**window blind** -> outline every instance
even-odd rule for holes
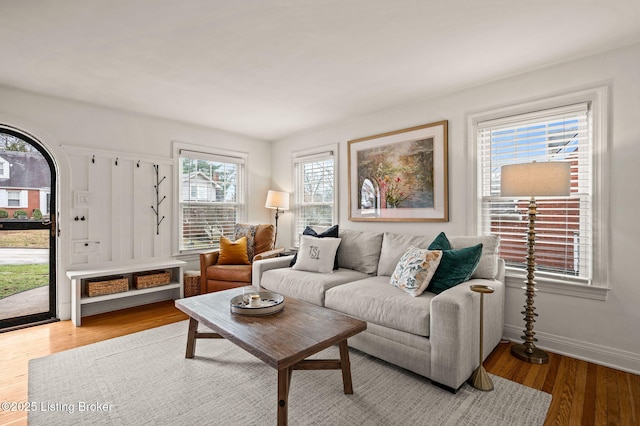
[[[334,224],[335,220],[335,172],[334,151],[323,152],[294,158],[295,187],[294,192],[295,208],[294,235],[300,235],[304,230],[306,226],[319,227],[328,227]]]
[[[500,197],[501,166],[511,164],[550,161],[566,161],[571,163],[571,194],[566,197],[537,197],[536,236],[535,254],[538,273],[560,276],[564,279],[590,284],[592,279],[593,239],[592,197],[593,169],[591,161],[592,139],[590,121],[589,103],[576,104],[481,122],[477,124],[478,152],[482,201],[480,205],[480,228],[483,235],[493,234],[501,237],[500,256],[505,259],[508,267],[526,269],[528,218],[528,199],[517,199]]]
[[[180,231],[179,248],[181,252],[195,250],[219,248],[220,236],[233,237],[235,224],[243,220],[245,206],[243,188],[244,172],[244,158],[181,150],[179,173]]]

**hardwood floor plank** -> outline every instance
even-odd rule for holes
[[[582,424],[585,426],[595,426],[596,410],[596,364],[587,363],[587,368],[585,380],[585,389],[582,407]]]
[[[626,379],[626,373],[616,370],[612,370],[616,377],[615,380],[618,386],[618,395],[620,410],[621,426],[636,426],[639,424],[634,421],[632,397],[630,383]]]
[[[607,392],[607,418],[608,424],[614,424],[616,425],[621,424],[620,415],[620,395],[618,391],[618,384],[616,381],[616,374],[615,370],[605,367],[606,384]]]
[[[574,360],[576,368],[575,369],[575,383],[571,400],[571,409],[569,419],[576,424],[585,424],[584,413],[583,409],[584,405],[587,378],[588,364],[587,362],[580,360]]]
[[[607,424],[608,413],[607,400],[607,390],[606,367],[597,365],[596,368],[596,405],[594,422],[598,425],[603,425]]]
[[[549,352],[549,359],[547,375],[545,381],[541,390],[548,393],[553,394],[553,391],[557,377],[558,370],[560,366],[560,363],[563,357]]]
[[[510,343],[500,343],[484,363],[487,372],[551,394],[552,402],[544,425],[587,425],[640,424],[640,376],[577,360],[559,354],[549,353],[549,363],[545,365],[535,365],[518,360],[510,354]],[[77,347],[187,319],[185,315],[174,307],[173,300],[84,318],[82,327],[75,327],[69,320],[0,334],[0,401],[28,401],[28,360]],[[23,412],[0,412],[0,425],[27,425],[27,415]]]
[[[551,418],[555,419],[553,424],[560,425],[569,424],[571,409],[571,405],[574,389],[575,391],[575,360],[562,356],[555,381],[554,387],[552,392],[553,398],[548,414]]]
[[[632,417],[633,421],[636,425],[640,424],[640,376],[638,375],[627,374],[626,377],[630,385],[630,396],[632,403]]]

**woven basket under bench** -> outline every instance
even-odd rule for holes
[[[138,272],[133,274],[133,281],[135,289],[141,289],[155,287],[169,284],[171,279],[171,274],[169,271],[159,270],[152,271]]]
[[[109,277],[103,277],[92,279],[86,279],[86,293],[88,297],[112,294],[129,291],[129,279],[124,276],[111,276]]]

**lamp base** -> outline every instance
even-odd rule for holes
[[[483,366],[481,364],[474,372],[468,382],[475,388],[484,391],[490,391],[494,389],[493,383],[490,377]]]
[[[528,362],[534,364],[547,364],[549,361],[549,357],[547,353],[542,350],[535,347],[533,349],[533,353],[527,353],[527,347],[523,344],[513,344],[511,347],[511,354],[515,357],[523,361]]]

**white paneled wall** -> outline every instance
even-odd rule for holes
[[[174,200],[172,192],[173,164],[171,159],[132,155],[124,153],[63,146],[71,167],[71,202],[69,219],[72,251],[71,265],[136,262],[170,257],[172,253],[171,243],[174,221],[172,217]],[[156,207],[156,181],[161,180],[159,186],[159,219],[151,206]],[[154,166],[158,165],[158,177]],[[158,226],[156,222],[164,217]]]

